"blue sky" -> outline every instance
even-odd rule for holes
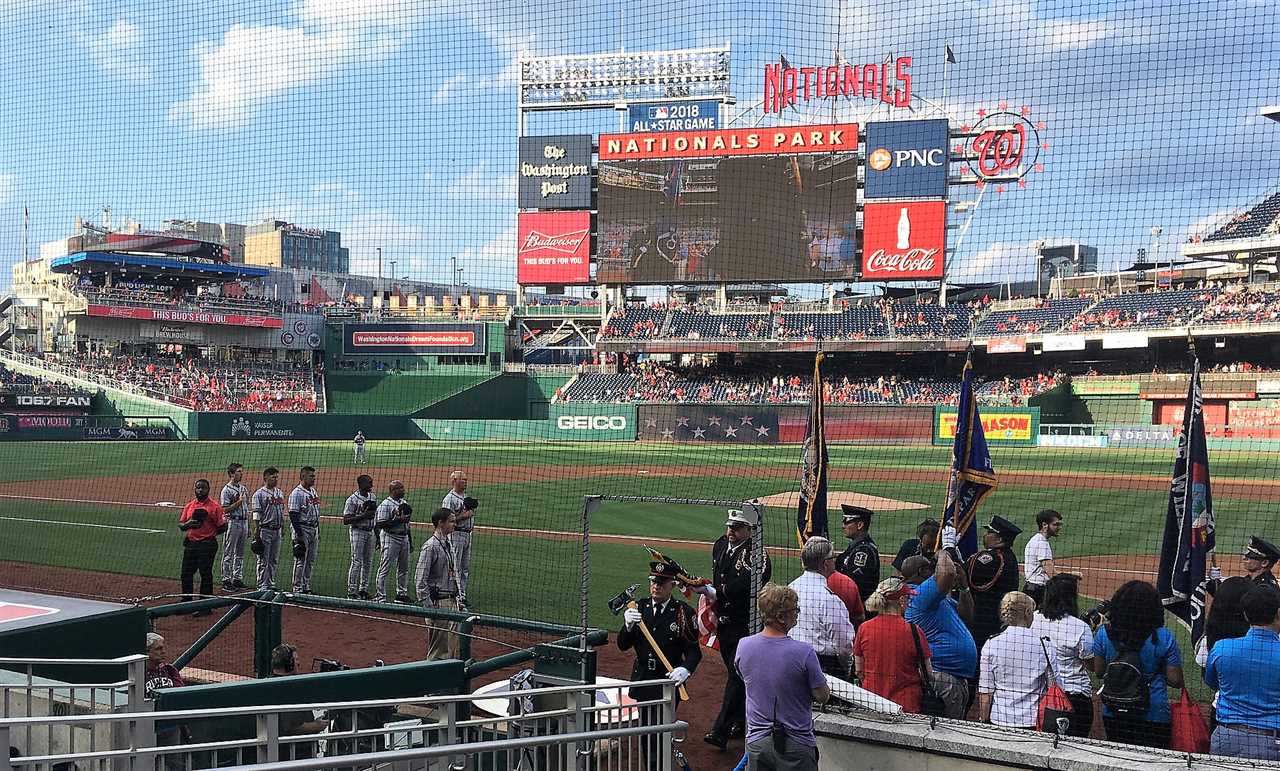
[[[1076,239],[1098,246],[1106,268],[1128,260],[1151,240],[1151,225],[1164,227],[1165,253],[1192,232],[1280,186],[1280,125],[1256,117],[1263,104],[1280,104],[1280,20],[1266,2],[1041,3],[1017,0],[882,0],[830,2],[614,2],[541,0],[505,5],[474,2],[407,3],[402,0],[257,0],[253,2],[0,0],[0,265],[4,282],[19,250],[23,205],[31,207],[31,245],[69,234],[76,214],[95,217],[103,204],[152,228],[171,217],[254,223],[269,216],[342,231],[358,268],[371,268],[377,245],[402,274],[447,282],[450,258],[457,257],[471,284],[509,285],[514,276],[515,57],[730,44],[733,51],[733,90],[742,109],[761,97],[763,65],[783,52],[794,66],[829,63],[836,48],[852,63],[881,61],[888,52],[914,56],[915,91],[939,102],[943,95],[942,45],[950,40],[959,61],[951,70],[946,107],[960,120],[1005,101],[1046,122],[1045,170],[1021,190],[989,194],[951,268],[962,279],[1028,276],[1032,241]],[[617,116],[604,112],[531,117],[529,133],[613,130]],[[873,116],[870,104],[845,101],[836,106],[837,119],[864,121]]]

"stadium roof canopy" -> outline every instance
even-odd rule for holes
[[[128,253],[87,251],[72,254],[54,259],[49,269],[55,273],[103,273],[119,271],[129,271],[183,278],[227,281],[264,278],[271,272],[266,268],[225,263],[200,262],[168,257]]]

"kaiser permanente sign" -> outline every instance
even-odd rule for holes
[[[986,439],[989,444],[1013,446],[1036,446],[1039,432],[1040,414],[1039,408],[996,407],[979,409]],[[957,420],[957,411],[956,407],[935,406],[933,444],[950,445],[954,442]]]

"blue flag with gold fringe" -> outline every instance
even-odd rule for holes
[[[822,353],[816,353],[815,360],[807,429],[802,449],[802,473],[799,502],[797,512],[797,536],[801,547],[809,536],[828,536],[827,507],[828,455],[825,434],[823,402],[824,392],[821,374]]]
[[[971,354],[964,365],[953,448],[953,461],[943,519],[943,526],[951,525],[955,528],[958,549],[965,560],[978,551],[977,522],[976,516],[979,503],[998,486],[976,400],[973,391]]]

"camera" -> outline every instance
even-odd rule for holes
[[[337,660],[321,658],[315,658],[313,661],[313,672],[325,672],[344,671],[350,669],[350,667]]]
[[[1106,618],[1110,611],[1111,607],[1111,602],[1104,600],[1092,609],[1086,612],[1082,619],[1092,627],[1095,627],[1105,622]]]

